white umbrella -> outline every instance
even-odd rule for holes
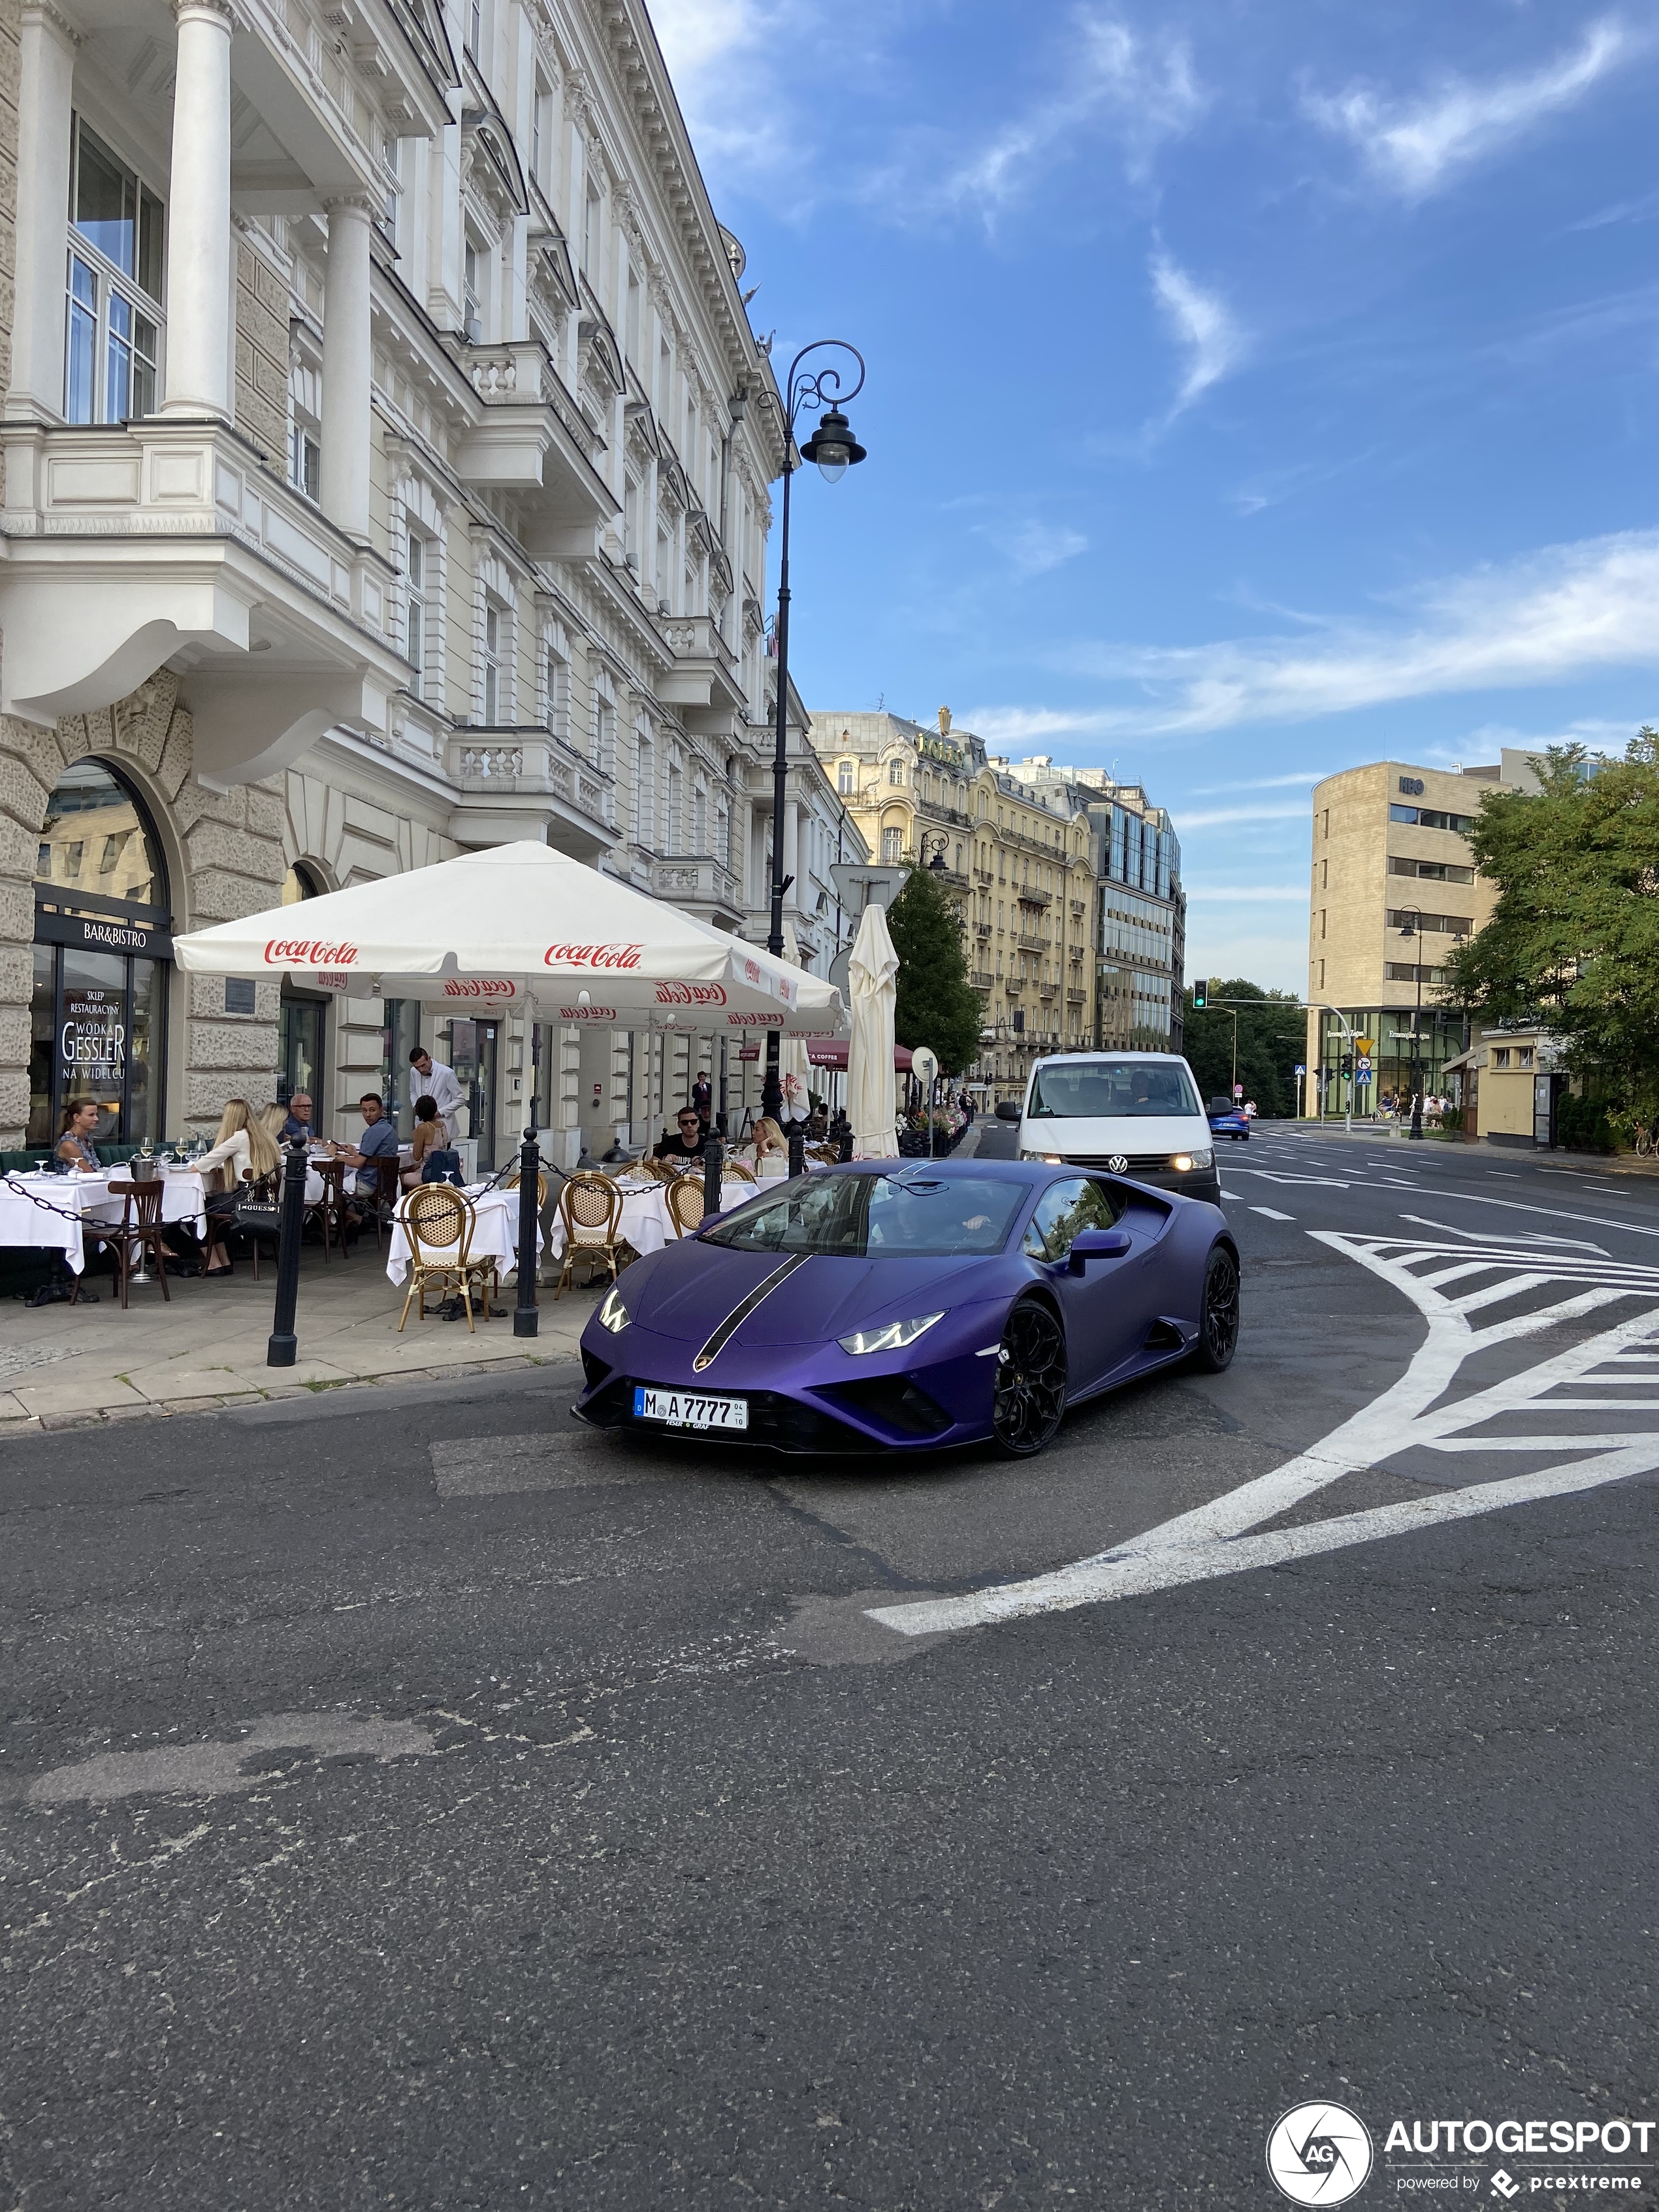
[[[854,1133],[854,1156],[860,1159],[897,1156],[894,1076],[896,977],[899,964],[882,908],[871,904],[864,911],[849,963],[851,1013],[847,1109]]]
[[[810,1032],[838,1028],[842,1008],[835,988],[544,845],[527,841],[495,847],[192,933],[175,939],[175,959],[186,971],[239,976],[284,975],[310,986],[369,996],[415,997],[450,1012],[492,1015],[526,1011],[554,1019],[633,1027],[656,1022],[689,1029],[782,1028],[797,1020]]]
[[[800,1033],[786,1024],[780,1047],[779,1072],[786,1119],[805,1120],[809,1111],[810,1068],[805,1044]],[[799,945],[793,922],[786,918],[783,926],[785,943],[784,957],[794,968],[801,965]]]

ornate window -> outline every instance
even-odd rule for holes
[[[76,117],[72,153],[64,404],[65,419],[73,423],[115,422],[154,414],[157,402],[163,325],[163,203]]]

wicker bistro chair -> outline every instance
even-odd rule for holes
[[[586,1172],[569,1176],[560,1193],[557,1214],[565,1236],[562,1264],[555,1294],[556,1300],[570,1281],[574,1263],[579,1257],[588,1261],[590,1282],[593,1261],[604,1259],[613,1283],[617,1277],[623,1199],[614,1183],[606,1176]]]
[[[521,1173],[519,1167],[515,1166],[499,1177],[497,1187],[503,1189],[518,1190],[521,1184]],[[545,1207],[548,1195],[548,1179],[545,1172],[538,1172],[538,1210]]]
[[[695,1233],[703,1218],[705,1206],[702,1176],[686,1174],[678,1176],[666,1188],[665,1195],[669,1220],[678,1238]]]
[[[402,1216],[410,1248],[410,1280],[398,1327],[401,1334],[411,1304],[418,1304],[418,1318],[426,1319],[425,1298],[428,1291],[461,1297],[470,1333],[474,1333],[474,1293],[481,1299],[483,1317],[489,1319],[491,1299],[496,1287],[496,1267],[494,1257],[473,1258],[469,1249],[477,1217],[470,1200],[448,1183],[421,1185],[410,1193]]]
[[[757,1179],[754,1170],[742,1162],[735,1159],[728,1153],[722,1164],[722,1178],[755,1184]]]
[[[122,1200],[122,1218],[118,1228],[88,1225],[85,1234],[111,1249],[122,1310],[128,1309],[130,1283],[147,1257],[153,1256],[165,1302],[170,1302],[161,1216],[163,1185],[159,1177],[153,1182],[110,1181],[109,1196]],[[70,1303],[78,1304],[82,1280],[77,1275]]]

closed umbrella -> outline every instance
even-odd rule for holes
[[[848,1053],[848,1112],[854,1134],[854,1157],[862,1159],[897,1156],[894,1076],[896,977],[899,964],[882,908],[871,904],[864,912],[849,962],[851,1030]]]
[[[805,1120],[809,1111],[810,1068],[806,1047],[799,1036],[791,1036],[787,1027],[780,1046],[779,1073],[786,1120]],[[786,918],[783,925],[785,960],[798,969],[801,963],[798,941],[793,922]]]

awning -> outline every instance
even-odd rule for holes
[[[848,1065],[849,1039],[808,1038],[805,1042],[807,1058],[812,1066],[832,1070],[846,1070]],[[896,1071],[908,1072],[912,1066],[912,1054],[910,1048],[896,1044],[893,1054],[894,1066]]]

